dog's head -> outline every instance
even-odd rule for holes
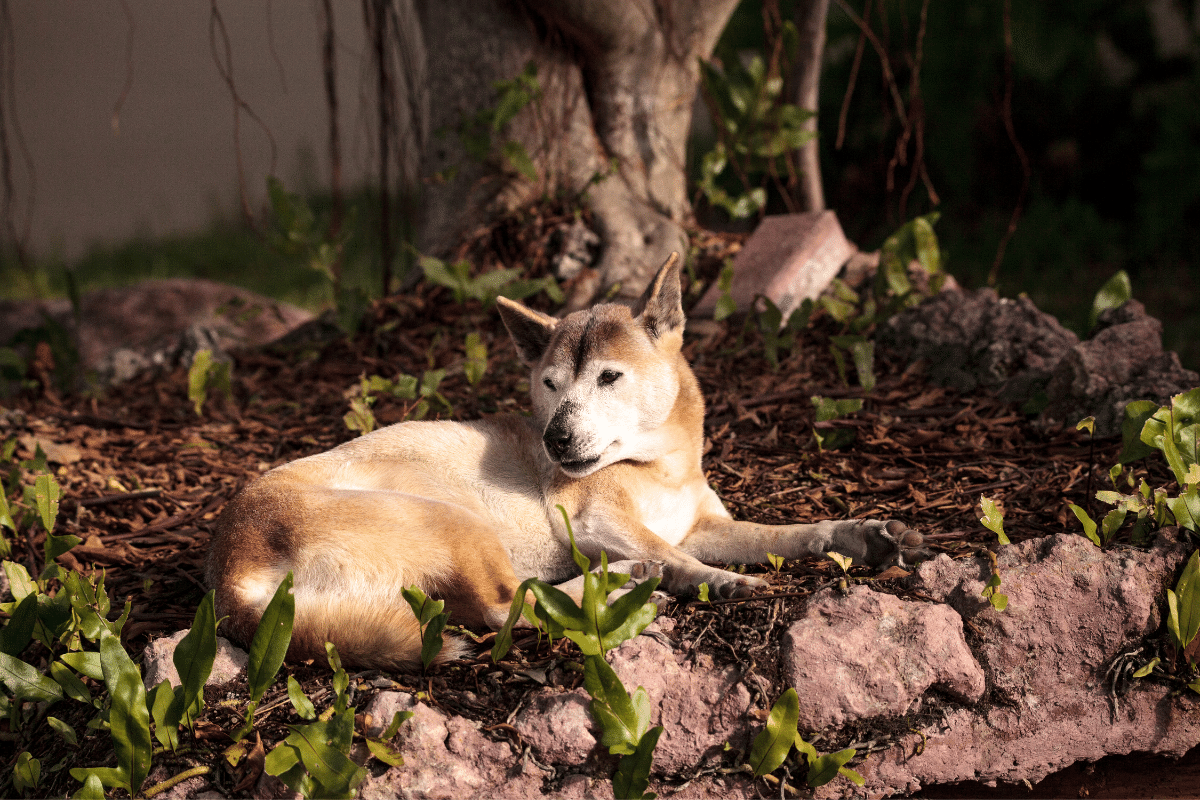
[[[523,361],[532,367],[531,392],[536,417],[543,429],[543,444],[548,455],[570,477],[582,477],[621,460],[649,461],[661,454],[663,437],[659,431],[671,414],[680,388],[679,363],[685,317],[682,309],[678,255],[672,254],[633,309],[618,304],[601,304],[559,320],[500,297],[499,311]]]

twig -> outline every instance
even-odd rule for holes
[[[145,798],[150,798],[170,789],[180,783],[191,778],[211,773],[211,767],[205,765],[201,765],[182,772],[149,788],[144,794]]]
[[[78,505],[84,507],[93,507],[131,500],[135,500],[154,497],[157,497],[162,494],[162,489],[151,489],[135,492],[129,492],[106,496],[87,498],[78,501]]]

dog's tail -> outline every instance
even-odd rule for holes
[[[289,661],[311,659],[323,662],[326,657],[325,642],[333,642],[342,661],[359,667],[393,670],[420,667],[422,646],[420,626],[410,607],[405,603],[379,602],[379,598],[351,597],[336,595],[316,589],[298,588],[295,592],[295,614],[288,654]],[[267,603],[278,582],[272,569],[270,576],[259,576],[259,580],[224,582],[217,588],[216,603],[218,618],[225,616],[224,630],[236,641],[248,646],[254,636]],[[468,646],[461,640],[447,637],[434,663],[441,663],[459,658],[469,653]],[[269,595],[265,590],[272,585]]]

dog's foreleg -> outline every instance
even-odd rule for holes
[[[920,534],[898,521],[862,520],[832,520],[815,523],[774,526],[708,515],[700,519],[680,545],[681,550],[701,560],[726,563],[766,563],[768,553],[791,559],[835,552],[851,557],[855,562],[878,568],[895,564],[902,566],[927,555],[920,547],[922,540]]]

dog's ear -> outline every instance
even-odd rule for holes
[[[532,365],[540,359],[549,345],[552,333],[557,323],[556,319],[501,296],[497,298],[498,308],[503,322],[516,346],[519,355],[526,364]]]
[[[677,252],[672,252],[633,308],[633,314],[643,325],[652,338],[659,338],[683,326],[686,320],[682,307],[682,296],[680,280],[680,259]]]

